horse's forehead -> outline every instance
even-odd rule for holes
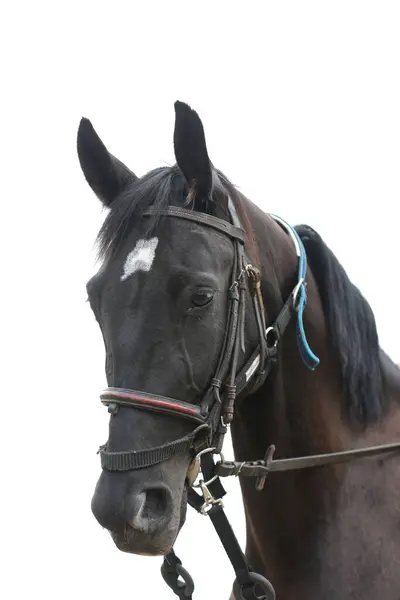
[[[137,241],[133,249],[128,252],[123,262],[121,275],[119,280],[123,281],[134,274],[136,272],[141,271],[148,272],[151,270],[155,257],[157,248],[159,241],[158,237],[152,237],[147,239],[142,238]]]
[[[198,267],[202,270],[218,270],[218,264],[221,258],[221,250],[224,245],[231,247],[230,240],[226,239],[223,235],[195,223],[179,222],[181,221],[172,222],[158,231],[154,231],[152,237],[148,237],[144,231],[142,235],[136,233],[128,240],[112,260],[105,262],[95,278],[105,282],[123,283],[139,272],[151,274],[156,268],[164,268],[169,263],[178,263],[183,266],[191,269]]]

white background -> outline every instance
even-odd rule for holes
[[[157,166],[174,162],[172,140],[174,121],[173,102],[177,99],[190,103],[203,119],[211,158],[255,203],[295,224],[305,222],[319,230],[375,310],[382,345],[394,359],[399,359],[399,234],[398,229],[400,142],[400,5],[397,1],[275,2],[99,2],[35,2],[2,4],[0,20],[1,92],[0,100],[2,309],[1,516],[1,597],[9,599],[131,598],[135,599],[172,598],[158,572],[161,560],[121,554],[90,513],[90,500],[100,471],[96,448],[106,440],[108,417],[97,397],[105,382],[103,345],[97,326],[86,302],[85,283],[94,271],[93,241],[105,214],[81,175],[76,153],[76,133],[81,115],[89,117],[110,150],[140,175]],[[191,512],[175,548],[196,581],[198,600],[227,598],[232,580],[231,568],[209,522]],[[242,543],[244,530],[238,481],[228,482],[227,511]]]

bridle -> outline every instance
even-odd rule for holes
[[[104,445],[99,448],[102,469],[110,471],[124,471],[145,468],[158,464],[180,453],[190,454],[192,458],[187,474],[188,490],[188,503],[199,512],[209,516],[227,552],[236,574],[234,593],[237,600],[263,599],[270,600],[275,599],[275,592],[270,582],[249,566],[223,510],[222,496],[226,495],[219,478],[232,475],[255,476],[257,489],[262,491],[268,472],[320,466],[400,450],[400,443],[384,445],[341,452],[277,460],[273,460],[274,446],[269,447],[263,460],[242,463],[225,461],[221,453],[225,435],[233,419],[235,400],[241,393],[252,394],[262,386],[276,361],[279,342],[292,318],[297,316],[297,339],[300,355],[310,369],[315,369],[319,362],[307,343],[303,323],[303,312],[306,302],[306,280],[307,260],[303,245],[296,231],[278,216],[271,215],[274,220],[281,225],[292,238],[298,259],[298,273],[297,282],[274,322],[267,328],[261,290],[260,271],[248,262],[245,252],[245,233],[242,229],[233,202],[228,200],[232,224],[216,217],[173,206],[165,209],[148,208],[143,216],[156,215],[187,220],[216,230],[230,238],[234,248],[234,257],[228,294],[228,309],[226,329],[216,370],[199,404],[195,405],[176,399],[129,389],[109,387],[102,392],[100,398],[114,416],[121,406],[163,413],[191,421],[194,426],[193,431],[183,437],[153,448],[136,451],[112,452]],[[164,559],[161,574],[179,598],[190,600],[194,589],[193,581],[172,550]],[[246,292],[249,292],[258,334],[258,344],[239,370],[240,353],[245,351]],[[220,455],[220,461],[214,465],[213,455]],[[263,596],[256,596],[256,587],[262,591]],[[195,484],[201,470],[203,478]],[[201,496],[194,490],[200,488]]]
[[[224,436],[233,418],[234,406],[236,396],[245,390],[253,391],[260,387],[267,376],[277,352],[277,340],[289,322],[291,302],[286,305],[267,337],[265,332],[264,310],[260,287],[260,275],[258,270],[246,261],[244,253],[244,231],[238,227],[215,217],[175,207],[162,210],[146,210],[145,215],[161,214],[164,216],[190,220],[223,233],[231,239],[234,247],[234,258],[228,295],[228,312],[225,333],[216,370],[204,395],[198,405],[189,404],[183,401],[139,391],[110,387],[103,391],[100,398],[112,414],[116,413],[120,406],[126,406],[160,412],[192,421],[196,427],[193,432],[179,439],[148,450],[129,452],[108,452],[105,446],[100,449],[102,468],[110,470],[127,470],[147,467],[163,461],[181,452],[192,450],[195,456],[207,449],[212,447],[217,454],[221,452]],[[238,366],[240,351],[244,352],[245,297],[248,284],[258,331],[258,346],[238,373]]]
[[[197,426],[191,433],[179,439],[147,450],[122,452],[109,452],[105,444],[99,450],[102,468],[108,470],[131,470],[148,467],[164,461],[179,453],[191,450],[195,456],[212,447],[215,454],[220,454],[227,429],[233,419],[235,398],[245,391],[249,394],[254,393],[265,381],[277,356],[278,344],[293,315],[298,312],[298,339],[303,358],[314,369],[319,361],[308,347],[302,327],[302,312],[305,300],[306,259],[301,253],[298,239],[294,238],[299,259],[298,282],[272,325],[266,328],[259,270],[247,261],[244,249],[245,233],[239,225],[239,220],[234,205],[230,200],[229,207],[233,224],[213,216],[174,206],[164,209],[147,209],[143,216],[160,216],[184,219],[217,230],[230,238],[234,248],[234,258],[228,295],[228,312],[225,333],[216,370],[199,404],[190,404],[183,401],[141,391],[112,387],[105,388],[100,397],[102,403],[107,406],[110,414],[117,414],[120,405],[164,413],[192,421]],[[249,291],[258,333],[258,345],[238,372],[239,352],[245,353],[246,290]],[[284,223],[280,218],[274,217],[280,224]]]

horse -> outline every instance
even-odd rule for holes
[[[184,102],[175,102],[174,165],[157,168],[140,177],[107,150],[88,118],[80,121],[77,138],[78,158],[86,182],[108,212],[96,239],[100,268],[87,284],[88,299],[104,339],[108,388],[100,396],[110,413],[109,438],[100,450],[102,468],[92,499],[91,509],[99,524],[108,530],[119,551],[143,555],[173,557],[173,545],[186,519],[187,504],[198,485],[201,511],[217,510],[222,503],[212,488],[224,474],[236,474],[240,482],[246,525],[245,565],[274,588],[278,600],[377,600],[400,599],[400,369],[381,348],[373,310],[319,234],[307,225],[292,227],[275,215],[266,214],[234,185],[209,159],[203,124],[198,114]],[[232,587],[232,599],[276,597],[265,583],[261,597],[240,582]],[[213,463],[229,427],[236,461]],[[373,448],[368,457],[361,452]]]

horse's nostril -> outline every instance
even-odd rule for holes
[[[145,532],[157,528],[164,519],[168,518],[171,505],[171,497],[169,491],[161,486],[154,488],[149,488],[133,496],[130,503],[132,513],[128,519],[129,524],[137,531]]]
[[[144,506],[142,512],[142,518],[150,520],[159,519],[165,516],[167,511],[168,503],[168,498],[167,491],[162,488],[151,488],[146,491],[146,498]]]

